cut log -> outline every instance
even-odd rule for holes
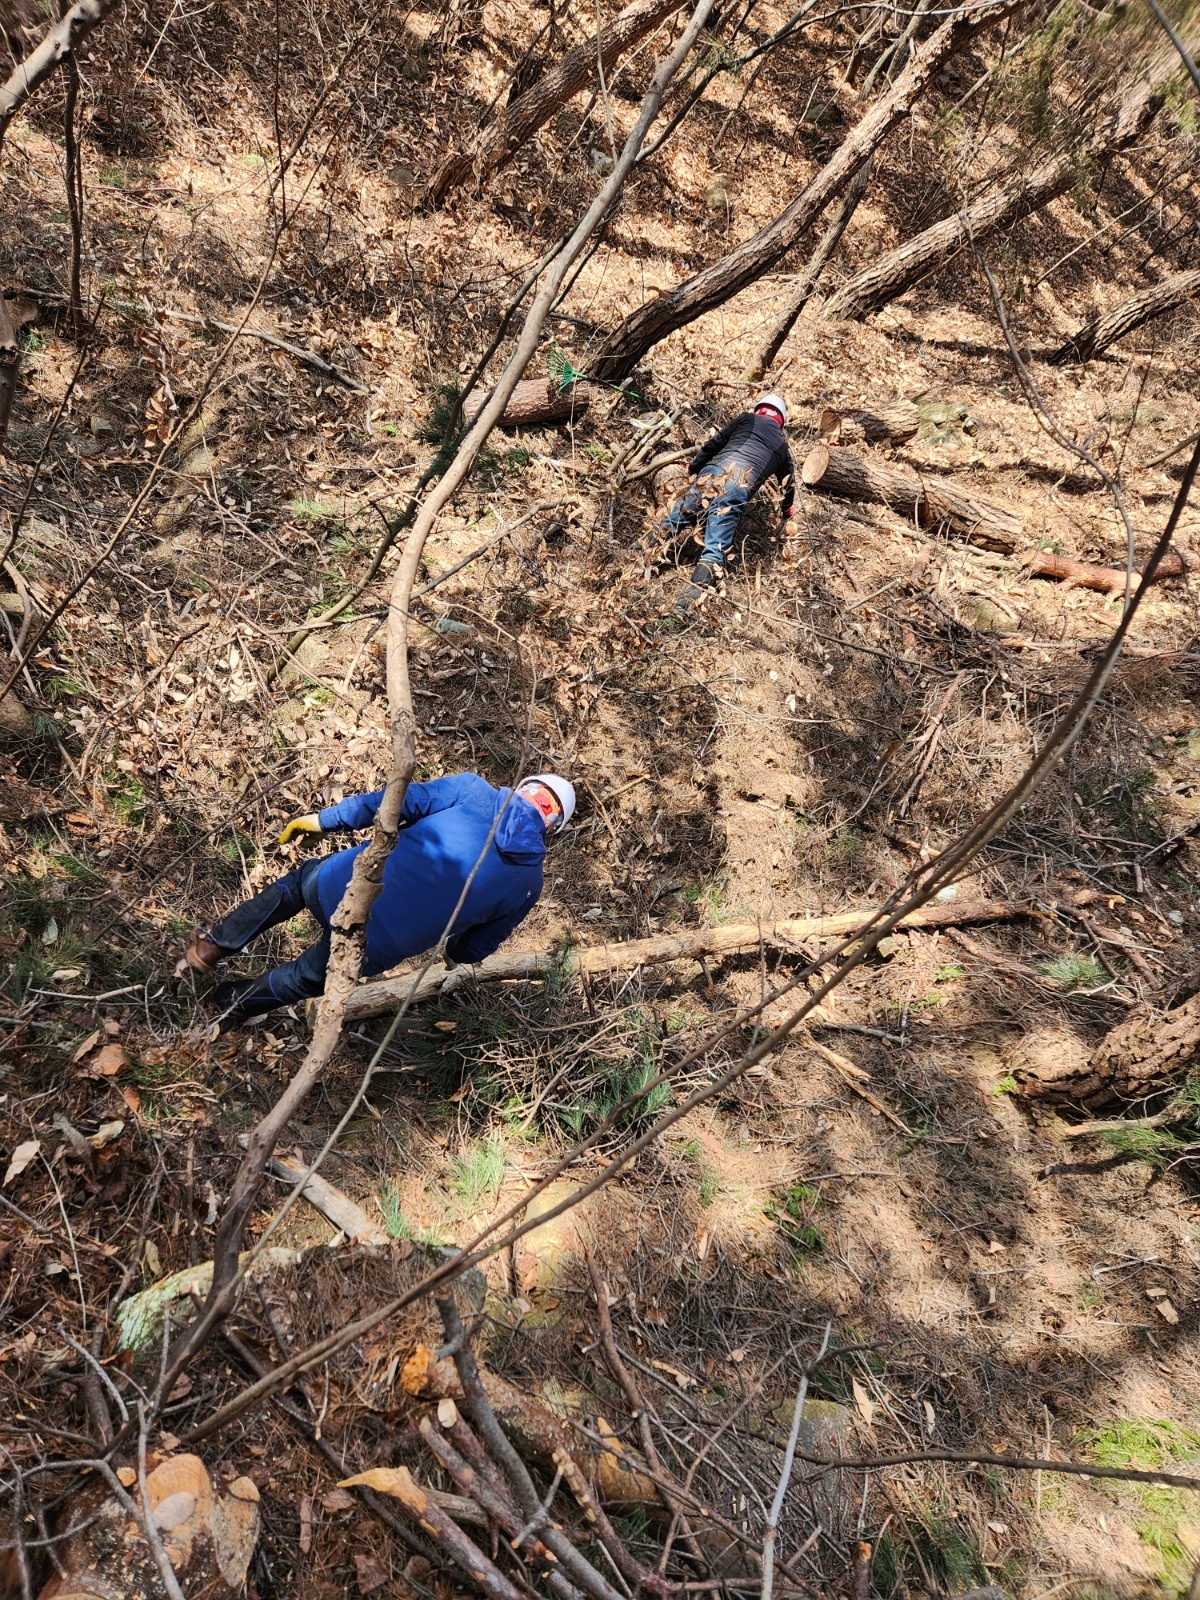
[[[1163,89],[1140,84],[1126,94],[1116,111],[1082,147],[1073,147],[1023,171],[1008,182],[988,192],[967,207],[934,224],[880,258],[850,279],[822,308],[823,317],[859,320],[882,308],[954,259],[960,252],[989,238],[994,232],[1036,212],[1072,187],[1085,163],[1098,168],[1135,141],[1149,125],[1163,101]]]
[[[877,443],[901,443],[915,436],[920,424],[918,407],[910,401],[899,400],[871,411],[849,408],[838,409],[829,407],[822,412],[818,427],[828,445],[843,445],[856,442]]]
[[[239,1477],[217,1490],[203,1463],[193,1454],[178,1454],[155,1463],[152,1455],[146,1485],[150,1509],[168,1558],[185,1593],[217,1600],[242,1595],[258,1535],[260,1494],[250,1477]],[[138,1525],[110,1490],[98,1483],[69,1499],[62,1509],[64,1526],[89,1524],[56,1549],[62,1569],[39,1591],[39,1600],[156,1600],[165,1593],[156,1563]],[[135,1504],[141,1501],[132,1468],[121,1468],[118,1474]]]
[[[986,497],[967,493],[940,479],[924,478],[914,469],[895,463],[861,459],[848,451],[819,444],[811,451],[800,470],[803,484],[820,492],[857,501],[882,504],[925,527],[947,527],[978,546],[1008,554],[1015,552],[1023,535],[1020,517],[1008,506]]]
[[[917,50],[893,84],[866,111],[829,160],[781,213],[728,254],[669,291],[636,309],[607,337],[591,364],[592,373],[607,381],[618,382],[627,376],[654,345],[750,286],[775,267],[847,186],[896,125],[909,115],[946,59],[989,27],[1017,9],[1015,0],[998,0],[972,11],[954,13]]]
[[[456,152],[445,161],[431,182],[427,195],[432,205],[440,205],[450,193],[474,176],[477,185],[514,155],[540,128],[598,75],[607,73],[621,55],[656,28],[679,7],[680,0],[635,0],[600,31],[567,53],[562,60],[513,103],[502,108],[472,150]]]
[[[1111,345],[1154,318],[1174,308],[1200,293],[1200,268],[1176,274],[1128,299],[1107,315],[1091,319],[1048,358],[1054,364],[1083,363],[1102,353]]]
[[[1025,565],[1032,576],[1061,580],[1069,587],[1081,587],[1112,595],[1124,594],[1126,580],[1125,569],[1074,560],[1049,551],[1033,551],[1026,558]],[[1186,577],[1192,568],[1190,560],[1179,551],[1168,551],[1154,573],[1154,582]],[[1137,589],[1144,561],[1136,563],[1132,588]]]
[[[587,411],[593,396],[593,386],[577,382],[561,390],[551,378],[535,378],[519,381],[498,425],[506,429],[530,427],[572,419]],[[463,416],[466,423],[471,423],[490,395],[490,388],[480,387],[471,391],[463,404]]]
[[[654,473],[653,486],[656,503],[664,507],[670,506],[683,495],[691,478],[685,461],[666,464]]]
[[[761,944],[785,948],[810,940],[843,938],[862,929],[875,913],[871,911],[855,911],[829,916],[721,926],[579,950],[555,950],[527,953],[498,953],[473,966],[473,977],[480,982],[538,979],[552,973],[564,978],[580,972],[591,975],[633,971],[639,966],[677,960],[692,960],[757,948]],[[414,974],[386,975],[355,988],[346,1007],[348,1022],[392,1012],[406,999],[415,1004],[439,993],[449,972],[436,964],[417,982]],[[1018,904],[997,901],[951,902],[926,905],[900,921],[899,929],[920,929],[1008,921],[1027,914]]]
[[[1178,1088],[1192,1066],[1200,1060],[1200,993],[1168,1011],[1142,1006],[1111,1030],[1082,1062],[1066,1052],[1057,1068],[1052,1061],[1036,1072],[1016,1072],[1018,1094],[1090,1111],[1121,1103],[1137,1102]]]
[[[206,1295],[211,1288],[213,1273],[212,1260],[174,1273],[120,1303],[115,1314],[119,1350],[131,1352],[135,1358],[152,1356],[157,1359],[161,1351],[163,1321],[169,1307],[180,1301],[186,1301],[190,1312],[194,1297]],[[303,1255],[300,1250],[284,1247],[268,1247],[258,1258],[248,1273],[252,1281],[266,1277],[297,1264]],[[247,1260],[248,1252],[241,1259]]]

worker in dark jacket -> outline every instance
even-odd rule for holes
[[[543,858],[548,840],[560,832],[573,815],[576,794],[570,782],[554,774],[539,774],[521,781],[515,790],[494,788],[478,775],[463,773],[407,786],[398,838],[385,866],[381,888],[368,917],[363,972],[374,975],[435,946],[449,932],[446,955],[451,964],[478,962],[496,950],[535,905],[543,887]],[[323,992],[331,939],[330,922],[348,886],[360,846],[303,863],[216,922],[207,933],[198,929],[185,956],[190,967],[204,974],[263,932],[308,909],[322,930],[320,939],[297,958],[257,978],[219,984],[212,998],[233,1024]],[[372,825],[385,791],[356,796],[287,823],[279,841]]]
[[[794,469],[784,430],[787,416],[786,403],[779,394],[769,393],[759,397],[752,412],[743,412],[709,439],[688,465],[693,481],[660,524],[660,532],[678,536],[686,528],[704,524],[702,555],[674,608],[676,614],[684,614],[719,577],[747,503],[768,478],[775,476],[783,487],[782,515],[789,522],[794,508]]]

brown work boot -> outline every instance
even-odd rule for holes
[[[185,955],[186,962],[192,969],[202,974],[210,972],[231,953],[205,936],[198,928],[194,934]]]

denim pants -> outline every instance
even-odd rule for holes
[[[738,480],[742,475],[737,468],[721,467],[701,472],[658,525],[661,534],[678,536],[689,528],[704,524],[702,560],[717,570],[722,568],[749,498],[747,483]]]
[[[306,861],[238,906],[212,926],[207,937],[227,951],[239,951],[260,934],[308,909],[322,930],[320,939],[294,960],[277,967],[265,976],[263,985],[281,1006],[322,994],[330,948],[330,928],[320,904],[316,881],[322,863],[320,859]]]

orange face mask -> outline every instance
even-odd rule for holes
[[[562,808],[554,794],[544,784],[538,784],[520,788],[518,792],[538,809],[545,821],[547,833],[560,824],[563,815]]]

